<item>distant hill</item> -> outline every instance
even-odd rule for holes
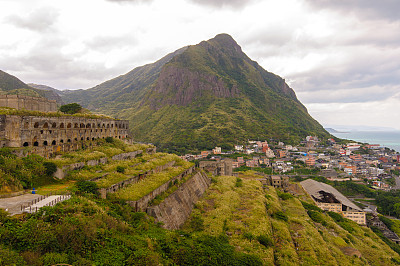
[[[274,138],[289,142],[296,142],[308,135],[329,136],[322,126],[309,115],[306,109],[297,99],[295,93],[282,78],[265,70],[246,55],[232,37],[226,34],[221,34],[212,39],[180,49],[168,55],[155,63],[136,68],[130,72],[87,90],[71,91],[64,92],[62,97],[65,102],[77,102],[88,109],[129,120],[134,139],[152,142],[171,151],[185,152],[190,150],[209,149],[217,145],[227,148],[249,139],[265,139]]]
[[[49,99],[52,100],[56,100],[56,101],[59,105],[63,105],[64,103],[60,95],[58,94],[61,94],[61,91],[45,85],[41,85],[30,83],[27,84],[27,85],[38,90],[40,90],[44,92],[44,96]]]
[[[36,89],[26,84],[20,80],[16,77],[5,72],[0,70],[0,94],[16,94],[29,96],[38,97],[45,97],[45,93],[43,91],[39,90]]]
[[[332,128],[323,128],[330,133],[340,133],[340,131],[338,131]]]

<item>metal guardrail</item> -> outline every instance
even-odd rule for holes
[[[26,210],[29,206],[29,211],[30,213],[35,212],[37,212],[41,207],[35,207],[32,208],[32,204],[33,205],[53,195],[53,193],[52,192],[45,195],[40,196],[40,197],[33,200],[26,205],[24,204],[22,204],[20,208],[22,212],[23,211]],[[72,194],[68,193],[59,196],[50,202],[44,205],[43,207],[48,206],[53,206],[60,202],[70,198]]]

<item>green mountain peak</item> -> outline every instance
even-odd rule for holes
[[[190,150],[209,149],[216,145],[229,148],[248,139],[265,139],[274,138],[291,142],[296,142],[308,135],[329,136],[322,126],[308,114],[306,109],[297,99],[294,91],[286,84],[284,79],[263,69],[258,63],[250,59],[232,37],[227,34],[219,34],[213,38],[195,45],[188,46],[168,55],[155,63],[136,68],[130,72],[90,89],[66,93],[62,99],[67,102],[77,102],[90,109],[129,120],[133,136],[138,140],[152,142],[171,151],[185,152]]]

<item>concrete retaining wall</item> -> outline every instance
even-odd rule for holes
[[[57,170],[54,174],[53,176],[59,179],[63,179],[68,173],[70,171],[82,169],[85,165],[90,166],[95,166],[101,164],[105,164],[108,162],[108,158],[104,157],[97,160],[90,160],[86,162],[87,163],[83,162],[75,163],[70,165],[64,166],[61,168],[57,168]],[[113,160],[125,160],[134,158],[138,155],[143,153],[143,150],[139,150],[131,152],[118,154],[110,158]]]
[[[139,154],[140,154],[144,151],[140,150],[135,151],[126,153],[123,153],[115,155],[110,159],[114,160],[126,160],[134,158]]]
[[[174,177],[151,192],[143,197],[136,201],[128,201],[127,203],[131,206],[135,208],[135,211],[146,211],[147,208],[150,202],[159,195],[168,190],[168,188],[172,186],[173,185],[175,181],[180,181],[180,180],[188,175],[192,174],[194,170],[194,167],[190,167],[190,168],[186,170],[180,174]]]
[[[175,161],[172,161],[157,167],[146,172],[122,181],[111,186],[107,188],[100,188],[99,191],[101,198],[105,199],[106,198],[108,193],[113,193],[131,184],[132,184],[136,183],[142,179],[146,178],[148,175],[160,172],[164,170],[169,167],[172,167],[175,163]]]
[[[147,208],[147,213],[155,218],[157,222],[162,222],[164,228],[171,230],[175,230],[180,228],[190,215],[193,208],[194,204],[204,193],[211,183],[211,179],[203,172],[198,172],[184,184],[176,191],[169,196],[159,205]]]

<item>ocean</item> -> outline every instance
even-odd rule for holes
[[[339,138],[353,140],[359,142],[367,143],[372,144],[379,144],[382,146],[390,148],[400,152],[400,131],[348,131],[350,132],[336,133],[330,133]]]

